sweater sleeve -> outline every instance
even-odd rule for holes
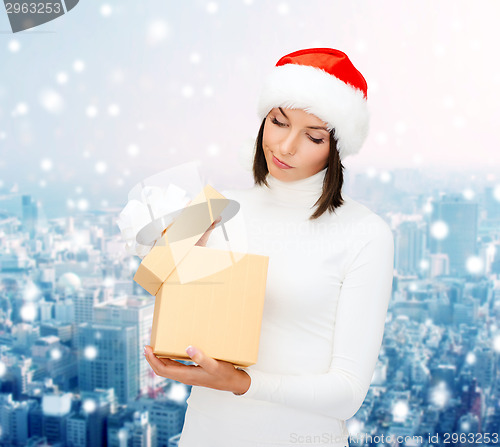
[[[331,364],[327,372],[318,374],[288,375],[269,373],[255,370],[250,367],[242,368],[251,378],[250,388],[245,393],[237,396],[278,403],[304,410],[344,420],[354,416],[362,404],[368,391],[377,361],[383,337],[386,316],[392,288],[394,253],[394,242],[392,232],[388,224],[378,216],[380,220],[376,230],[356,253],[347,270],[341,287],[337,309]]]

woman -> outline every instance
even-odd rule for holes
[[[334,49],[317,48],[297,51],[281,58],[265,83],[259,102],[259,113],[263,121],[258,135],[253,165],[254,187],[250,189],[221,191],[223,195],[240,203],[240,214],[247,230],[248,252],[270,256],[258,362],[246,368],[235,368],[232,364],[210,358],[194,346],[186,350],[197,366],[181,364],[169,359],[156,359],[149,346],[145,348],[145,356],[157,374],[193,385],[179,446],[192,447],[307,445],[347,446],[349,434],[344,423],[357,412],[367,393],[378,357],[392,284],[394,244],[391,229],[385,221],[366,207],[342,193],[343,171],[342,158],[358,152],[367,134],[366,81],[344,53]],[[209,229],[200,242],[211,242],[216,233]]]

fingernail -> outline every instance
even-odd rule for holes
[[[146,346],[144,346],[144,355],[148,354],[147,353]]]
[[[194,347],[190,346],[189,345],[186,349],[187,354],[191,357],[196,354],[196,349]]]

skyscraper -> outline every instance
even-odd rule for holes
[[[110,324],[88,323],[79,324],[77,334],[79,385],[81,390],[93,391],[97,388],[114,388],[119,403],[126,404],[137,397],[139,390],[139,380],[138,329],[137,324],[123,323]]]
[[[138,345],[137,356],[139,360],[139,382],[140,390],[145,391],[149,388],[155,389],[166,384],[168,380],[162,377],[157,376],[151,377],[151,367],[142,354],[143,348],[146,344],[150,344],[154,309],[155,297],[151,296],[123,296],[115,299],[111,301],[95,305],[94,310],[94,322],[104,324],[104,323],[131,324],[137,325],[138,329]]]
[[[409,220],[401,223],[398,227],[395,242],[395,266],[398,272],[404,274],[415,275],[420,272],[420,263],[424,257],[425,243],[425,239],[424,224],[415,220]]]
[[[478,203],[466,200],[461,196],[457,194],[449,194],[442,197],[440,201],[433,203],[433,208],[430,226],[430,236],[429,241],[431,253],[443,253],[448,254],[450,270],[450,274],[454,276],[460,276],[468,274],[466,264],[468,258],[477,254],[478,216]],[[444,231],[433,231],[433,226],[438,222]]]
[[[38,209],[37,202],[32,199],[30,195],[22,195],[22,223],[24,231],[28,231],[31,239],[33,238],[36,232],[36,228],[38,221]]]

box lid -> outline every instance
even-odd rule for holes
[[[133,279],[152,295],[156,295],[161,286],[173,272],[176,267],[194,246],[227,206],[230,202],[210,185],[206,185],[202,192],[186,207],[182,211],[158,242],[143,259],[137,270]]]

